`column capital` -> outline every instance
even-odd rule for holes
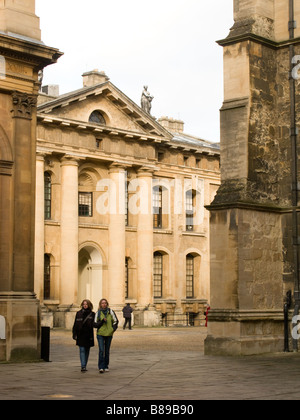
[[[79,162],[86,159],[76,156],[65,154],[61,159],[61,166],[79,166]]]
[[[138,177],[151,177],[151,179],[156,171],[156,168],[143,166],[138,169],[137,174]]]
[[[115,162],[110,165],[109,166],[109,173],[118,173],[122,171],[126,171],[127,167],[128,167],[127,165],[122,163]]]
[[[36,160],[39,161],[45,161],[46,156],[48,156],[52,153],[47,152],[37,151],[36,154]]]
[[[32,119],[32,115],[33,109],[35,109],[37,105],[37,96],[35,95],[29,95],[26,93],[15,91],[12,94],[12,98],[13,108],[11,111],[13,114],[13,118],[21,118],[30,120]]]

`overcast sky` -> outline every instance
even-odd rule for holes
[[[185,123],[185,132],[215,142],[219,142],[219,112],[223,99],[223,65],[222,48],[215,42],[226,37],[233,22],[233,0],[84,0],[50,0],[36,0],[36,12],[41,20],[42,40],[49,46],[57,48],[65,54],[57,63],[45,69],[43,84],[59,84],[61,94],[83,87],[81,73],[95,69],[106,72],[112,83],[139,105],[143,86],[148,85],[149,92],[155,97],[152,108],[152,115],[157,118],[164,116],[182,119]]]

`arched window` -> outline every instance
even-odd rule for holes
[[[103,115],[99,110],[96,110],[92,112],[89,118],[89,122],[92,123],[104,125],[106,125],[106,123],[105,119]]]
[[[51,175],[49,172],[45,172],[44,175],[44,212],[45,220],[50,220],[51,218],[51,202],[52,190],[51,179]]]
[[[50,259],[50,255],[46,254],[44,256],[44,298],[45,300],[49,300],[51,297],[51,276]]]
[[[187,299],[192,298],[194,298],[194,256],[190,254],[189,253],[186,257],[186,297]]]
[[[155,252],[154,254],[153,269],[153,288],[154,298],[162,298],[163,290],[163,255],[159,252]]]

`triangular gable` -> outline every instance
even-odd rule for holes
[[[125,117],[131,121],[131,130],[161,137],[170,140],[173,138],[172,134],[163,127],[150,115],[143,110],[115,86],[109,81],[92,87],[87,87],[62,95],[55,99],[38,106],[38,112],[40,113],[74,119],[71,113],[71,109],[76,109],[76,104],[80,103],[82,108],[84,101],[92,100],[97,102],[97,98],[104,103],[104,99],[112,104],[116,112],[122,113],[123,121]],[[114,126],[117,128],[122,128],[122,126],[118,127],[117,121]],[[78,118],[83,124],[88,122]]]

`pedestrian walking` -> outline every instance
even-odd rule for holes
[[[91,347],[94,347],[94,320],[95,314],[93,311],[93,307],[92,303],[88,300],[84,300],[81,304],[81,310],[77,312],[74,323],[72,332],[73,334],[73,339],[76,340],[76,345],[79,346],[80,353],[81,369],[82,372],[86,372]]]
[[[110,350],[113,335],[117,329],[119,321],[114,311],[110,308],[107,299],[101,299],[99,303],[99,308],[95,316],[94,323],[94,327],[97,328],[97,337],[99,348],[99,356],[98,363],[99,373],[109,372]]]
[[[122,310],[125,321],[123,328],[124,331],[128,322],[129,328],[130,331],[132,328],[131,324],[132,320],[132,316],[131,315],[133,311],[133,310],[128,302],[127,304]]]
[[[209,304],[206,309],[206,313],[205,311],[204,314],[206,317],[206,322],[205,327],[209,326],[208,325],[208,315],[211,308]]]

